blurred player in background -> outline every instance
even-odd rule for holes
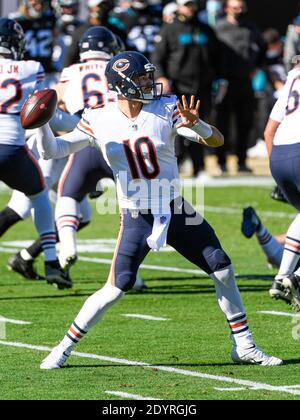
[[[66,56],[68,49],[72,43],[72,39],[74,31],[84,23],[78,18],[79,8],[79,0],[56,0],[52,3],[54,4],[54,8],[57,14],[57,27],[58,33],[56,39],[53,55],[53,64],[56,72],[60,73],[63,69]]]
[[[300,64],[299,57],[295,58],[297,64],[293,70],[289,72],[287,81],[271,113],[265,132],[265,138],[268,151],[270,158],[270,167],[273,177],[288,201],[300,213],[300,183],[299,178],[300,152],[300,135],[299,124],[300,110],[299,106],[300,102]],[[282,260],[278,273],[274,280],[273,287],[279,289],[292,296],[292,304],[298,312],[300,309],[300,268],[297,269],[300,255],[300,215],[298,214],[290,226],[287,232]]]
[[[22,0],[19,9],[15,12],[9,15],[10,18],[17,20],[22,27],[25,34],[26,43],[25,50],[26,48],[25,59],[34,60],[40,62],[44,67],[47,77],[47,84],[50,86],[55,83],[55,76],[52,59],[57,32],[56,27],[56,17],[51,5],[50,0]]]

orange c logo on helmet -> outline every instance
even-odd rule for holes
[[[129,68],[130,64],[129,60],[125,59],[119,59],[113,64],[112,69],[117,72],[121,72],[125,71]]]

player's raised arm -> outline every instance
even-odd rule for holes
[[[195,103],[195,98],[192,94],[191,99],[189,105],[186,98],[183,94],[182,99],[182,103],[178,100],[176,104],[181,118],[181,122],[176,125],[176,127],[178,134],[192,141],[198,142],[204,145],[215,148],[222,146],[224,143],[224,138],[218,129],[203,121],[199,118],[200,100]]]

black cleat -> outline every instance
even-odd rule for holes
[[[45,262],[45,276],[48,284],[52,284],[53,285],[59,289],[72,288],[73,284],[68,271],[64,272],[60,266],[58,260],[57,260],[49,262]]]
[[[17,272],[25,278],[29,280],[44,280],[45,278],[39,275],[35,270],[33,264],[34,266],[34,260],[31,260],[27,261],[23,259],[20,253],[20,252],[10,257],[7,264],[8,269],[11,271]]]
[[[241,230],[243,234],[246,238],[251,238],[254,234],[260,227],[261,226],[261,222],[255,211],[252,207],[247,207],[249,208],[244,208],[243,213],[243,218],[242,223]]]
[[[289,292],[291,296],[291,304],[294,309],[298,312],[300,312],[300,278],[297,274],[293,274],[283,279],[282,283],[288,294]]]
[[[285,288],[283,284],[283,280],[276,280],[276,278],[273,282],[271,289],[269,291],[270,297],[277,300],[280,299],[284,301],[288,304],[291,304],[292,302],[292,296],[290,292]]]
[[[276,185],[273,190],[270,194],[270,197],[274,200],[286,203],[288,203],[288,201],[286,199],[279,186]]]

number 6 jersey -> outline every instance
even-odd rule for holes
[[[70,114],[74,114],[84,108],[89,108],[103,105],[108,102],[115,101],[116,99],[116,94],[109,91],[107,81],[105,75],[105,69],[108,61],[100,60],[89,60],[89,61],[72,65],[64,69],[60,78],[60,83],[66,83],[65,91],[62,99],[65,104],[67,110]]]
[[[109,104],[103,108],[86,109],[77,128],[92,138],[101,149],[106,160],[113,171],[117,186],[119,204],[121,208],[140,209],[150,209],[155,213],[160,213],[166,209],[171,201],[180,195],[180,187],[177,162],[174,143],[176,131],[174,127],[179,121],[179,113],[176,106],[176,96],[162,98],[143,106],[137,118],[133,121],[123,114],[116,103]]]
[[[35,61],[16,61],[8,59],[0,59],[0,124],[1,128],[0,133],[0,144],[15,145],[25,145],[25,130],[21,127],[20,120],[20,113],[22,106],[30,94],[37,90],[45,89],[45,75],[44,70],[41,64]]]

